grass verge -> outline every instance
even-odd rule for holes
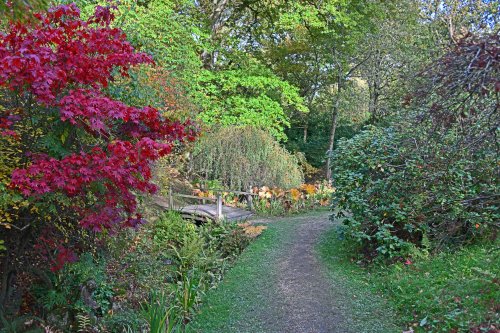
[[[255,241],[249,245],[238,259],[236,265],[227,272],[222,283],[217,288],[208,292],[204,300],[201,310],[195,317],[194,321],[188,325],[187,332],[201,332],[205,333],[216,332],[244,332],[264,332],[258,319],[254,314],[255,302],[265,302],[265,297],[270,293],[269,284],[265,279],[272,270],[272,259],[281,248],[283,239],[293,230],[285,222],[278,227],[272,225]]]
[[[416,332],[498,332],[500,301],[500,252],[498,244],[468,246],[455,253],[444,253],[409,264],[398,263],[390,266],[376,265],[365,268],[357,264],[352,249],[348,248],[344,242],[339,239],[335,228],[326,234],[319,247],[320,254],[331,272],[350,275],[353,283],[361,288],[365,286],[386,298],[398,313],[399,323]]]

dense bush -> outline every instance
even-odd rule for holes
[[[222,185],[234,190],[242,189],[247,191],[250,186],[273,186],[287,188],[299,186],[302,182],[303,176],[296,158],[288,152],[266,131],[249,126],[221,128],[217,131],[208,133],[200,139],[194,152],[193,161],[193,167],[196,174],[205,179],[212,180],[219,180]]]
[[[196,227],[193,223],[183,220],[181,216],[173,212],[167,212],[161,216],[154,226],[154,232],[153,239],[155,244],[159,247],[177,246],[178,247],[183,245],[193,239],[197,237]]]
[[[54,274],[66,268],[64,264],[78,262],[78,253],[94,252],[104,241],[105,236],[115,236],[122,227],[136,227],[144,221],[138,209],[141,194],[156,192],[157,187],[152,182],[152,163],[167,155],[185,139],[194,139],[192,128],[174,117],[167,117],[144,100],[140,106],[132,106],[110,95],[110,86],[129,77],[132,67],[152,64],[151,56],[136,52],[121,30],[113,26],[114,8],[97,6],[93,14],[84,20],[76,4],[58,6],[33,16],[29,22],[5,24],[0,32],[0,217],[2,258],[0,265],[0,308],[15,312],[20,310],[19,304],[32,283],[50,270]]]
[[[35,284],[32,291],[41,310],[45,315],[48,324],[67,329],[82,316],[88,317],[90,322],[95,323],[95,318],[105,316],[111,307],[114,294],[106,275],[104,261],[96,262],[90,253],[84,253],[78,261],[70,265],[66,265],[62,270],[46,275],[44,279]]]
[[[342,229],[347,236],[359,242],[367,255],[372,256],[382,255],[390,257],[412,254],[415,247],[427,250],[459,245],[486,237],[495,237],[498,229],[499,212],[498,173],[498,83],[495,78],[498,73],[498,36],[491,36],[480,39],[468,36],[422,75],[424,82],[433,82],[433,88],[416,92],[416,102],[386,129],[371,127],[349,140],[343,140],[334,154],[334,185],[338,190],[334,195],[335,201],[341,209],[340,215],[350,212],[344,222]],[[463,72],[465,65],[470,70]]]

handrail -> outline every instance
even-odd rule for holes
[[[242,195],[247,195],[258,196],[258,194],[256,193],[240,191],[233,190],[215,189],[213,190],[208,190],[210,191],[220,193],[232,193]]]
[[[232,193],[245,196],[248,207],[252,212],[254,208],[253,205],[253,200],[252,196],[256,196],[257,194],[249,192],[225,190],[221,189],[211,190],[211,191],[216,193],[216,198],[210,197],[190,195],[177,193],[174,193],[170,187],[168,193],[168,200],[170,209],[173,209],[174,205],[173,197],[180,197],[194,199],[198,200],[202,200],[203,204],[204,204],[206,200],[215,201],[217,209],[216,212],[216,219],[219,220],[223,218],[222,209],[222,193]]]
[[[193,199],[202,200],[207,200],[216,201],[217,199],[218,198],[210,197],[203,197],[191,195],[182,194],[178,193],[172,193],[172,196],[179,197],[189,198]]]

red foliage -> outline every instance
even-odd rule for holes
[[[44,152],[27,152],[32,162],[27,168],[13,170],[11,187],[19,191],[25,196],[40,200],[50,193],[62,193],[71,198],[79,198],[78,202],[87,202],[90,193],[96,200],[84,208],[76,208],[81,217],[80,226],[97,231],[105,230],[122,223],[133,227],[141,222],[141,216],[135,213],[137,204],[135,193],[140,192],[152,193],[157,189],[151,182],[151,162],[170,153],[174,142],[194,139],[196,132],[189,122],[183,124],[163,119],[157,109],[149,107],[141,108],[131,107],[105,96],[101,91],[112,78],[112,73],[116,68],[125,77],[130,66],[153,62],[147,54],[136,53],[120,29],[109,27],[114,17],[109,8],[97,7],[95,14],[86,21],[81,20],[78,8],[74,4],[52,8],[45,14],[36,14],[37,23],[32,26],[17,23],[11,25],[8,33],[0,35],[0,87],[6,87],[19,96],[31,95],[39,105],[38,111],[43,112],[44,108],[59,109],[60,121],[82,128],[99,143],[86,151],[75,151],[61,159],[52,158]],[[0,117],[0,130],[3,135],[16,135],[13,125],[16,120],[6,110]]]
[[[70,5],[55,7],[45,14],[37,14],[38,24],[32,27],[20,23],[12,24],[8,33],[0,35],[0,83],[9,87],[13,90],[27,90],[33,93],[38,101],[50,105],[55,103],[57,96],[69,86],[80,85],[89,85],[94,88],[98,88],[107,86],[112,70],[118,67],[122,74],[126,75],[128,69],[134,65],[144,63],[151,63],[152,59],[148,55],[141,53],[135,53],[133,47],[126,40],[125,34],[119,29],[109,27],[111,16],[109,8],[97,7],[96,14],[87,21],[80,20],[80,13],[75,4]]]
[[[53,237],[49,235],[50,233],[46,228],[42,235],[37,238],[34,248],[42,258],[46,260],[49,263],[51,272],[56,272],[62,269],[66,263],[73,263],[78,261],[78,256],[73,250],[66,247],[62,245],[55,241]]]

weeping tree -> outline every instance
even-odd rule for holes
[[[275,140],[272,135],[265,131],[251,126],[233,126],[220,129],[207,134],[199,140],[193,155],[193,171],[200,177],[206,180],[218,180],[225,188],[246,190],[251,186],[266,186],[288,188],[300,185],[304,179],[296,157],[292,155]]]

